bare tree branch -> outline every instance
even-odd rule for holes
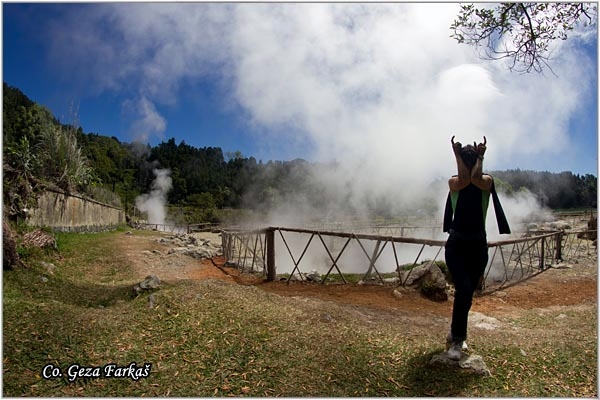
[[[533,71],[542,73],[545,68],[551,70],[550,65],[552,44],[556,39],[566,40],[569,33],[577,27],[591,27],[597,25],[597,5],[593,3],[501,3],[493,9],[486,5],[479,8],[472,4],[461,5],[460,13],[450,27],[452,31],[451,37],[459,43],[471,45],[481,50],[480,57],[489,60],[512,59],[510,70],[527,73]]]

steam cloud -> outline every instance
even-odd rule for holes
[[[559,159],[566,170],[588,151],[570,146],[569,121],[583,117],[583,105],[595,95],[592,83],[597,74],[595,62],[580,49],[580,44],[595,40],[596,33],[573,31],[567,41],[554,44],[552,67],[556,75],[513,74],[503,62],[480,61],[473,49],[449,39],[449,27],[459,12],[459,4],[446,3],[342,4],[292,4],[110,3],[86,5],[86,13],[75,12],[50,29],[57,59],[94,62],[77,70],[100,92],[128,93],[134,87],[138,97],[124,102],[136,120],[130,126],[160,137],[166,126],[166,118],[160,115],[164,107],[174,107],[184,86],[189,97],[188,83],[210,80],[223,94],[223,107],[242,107],[250,133],[255,135],[271,159],[302,158],[337,165],[314,176],[329,190],[332,209],[340,199],[360,215],[360,206],[381,197],[395,210],[422,203],[425,197],[443,207],[447,186],[432,189],[431,182],[456,174],[449,138],[454,135],[464,143],[489,139],[485,169],[555,169]],[[300,208],[302,201],[297,201],[274,220],[284,221],[290,209],[310,215],[314,210]],[[529,200],[517,203],[528,209],[538,207]],[[311,149],[308,157],[304,148],[295,153],[293,144]],[[68,57],[59,49],[68,49]],[[529,214],[527,210],[512,215]],[[65,72],[73,65],[64,65]]]
[[[142,212],[146,212],[148,215],[148,224],[164,224],[166,217],[166,211],[167,193],[172,189],[172,180],[170,176],[171,171],[168,169],[154,169],[153,172],[156,178],[152,183],[151,192],[138,196],[135,200],[136,207]]]

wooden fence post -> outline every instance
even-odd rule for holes
[[[545,242],[545,237],[542,237],[541,240],[541,253],[540,264],[539,269],[543,271],[545,266],[544,263]]]
[[[222,231],[221,233],[221,237],[222,247],[223,253],[225,257],[226,262],[227,261],[229,260],[229,256],[227,239],[227,235],[225,231]]]
[[[562,230],[557,233],[556,238],[556,250],[555,259],[558,261],[562,261],[562,240],[564,232],[564,230]]]
[[[273,228],[268,228],[266,231],[266,239],[267,261],[267,281],[274,281],[276,278],[275,255],[275,233],[274,235],[275,229]]]

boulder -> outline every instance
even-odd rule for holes
[[[160,279],[155,275],[148,275],[144,280],[134,285],[133,290],[134,294],[138,296],[141,292],[148,291],[152,291],[160,288]]]
[[[198,239],[191,235],[178,235],[174,236],[164,237],[159,239],[160,243],[173,246],[167,252],[168,255],[175,254],[180,254],[199,259],[209,259],[222,254],[222,250],[220,245],[215,245],[210,242],[210,240],[202,239]]]
[[[448,294],[446,290],[447,284],[445,276],[439,267],[435,264],[431,263],[426,274],[425,273],[420,281],[420,286],[422,294],[431,299],[437,301],[448,301]]]
[[[422,294],[431,299],[437,301],[447,301],[448,298],[446,277],[440,268],[434,263],[426,263],[415,267],[410,271],[406,271],[402,272],[402,282],[404,282],[406,286],[415,286],[421,289]]]
[[[305,275],[306,280],[313,282],[321,282],[321,277],[317,270],[312,270],[311,272]]]
[[[480,355],[473,355],[463,354],[462,358],[458,361],[452,360],[447,357],[447,352],[443,352],[433,356],[429,363],[430,365],[441,364],[445,365],[458,366],[459,368],[466,369],[470,370],[480,375],[487,376],[491,376],[491,373],[487,366]]]
[[[497,319],[478,312],[471,311],[469,315],[469,322],[474,326],[481,329],[492,330],[496,329],[502,326],[502,323]]]
[[[401,272],[402,281],[405,285],[410,286],[414,284],[424,276],[428,271],[429,264],[421,264],[423,265],[416,266],[410,270]]]

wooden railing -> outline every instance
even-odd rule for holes
[[[355,274],[357,265],[362,266],[359,272],[368,278],[384,283],[383,272],[398,274],[398,281],[403,285],[409,276],[402,277],[402,272],[422,263],[442,261],[445,240],[435,240],[405,237],[278,227],[244,231],[222,231],[223,252],[229,263],[247,271],[263,273],[267,280],[275,280],[278,274],[285,273],[287,280],[302,279],[315,269],[323,271],[321,282],[325,283],[332,274],[337,274],[346,283],[345,274],[349,273],[347,266],[351,264]],[[571,261],[583,256],[595,257],[596,251],[592,241],[578,238],[581,232],[548,231],[544,232],[529,232],[521,237],[508,240],[488,242],[490,256],[484,277],[486,286],[498,287],[529,277],[563,261]],[[596,231],[583,231],[588,235]],[[321,258],[313,256],[320,252]]]

